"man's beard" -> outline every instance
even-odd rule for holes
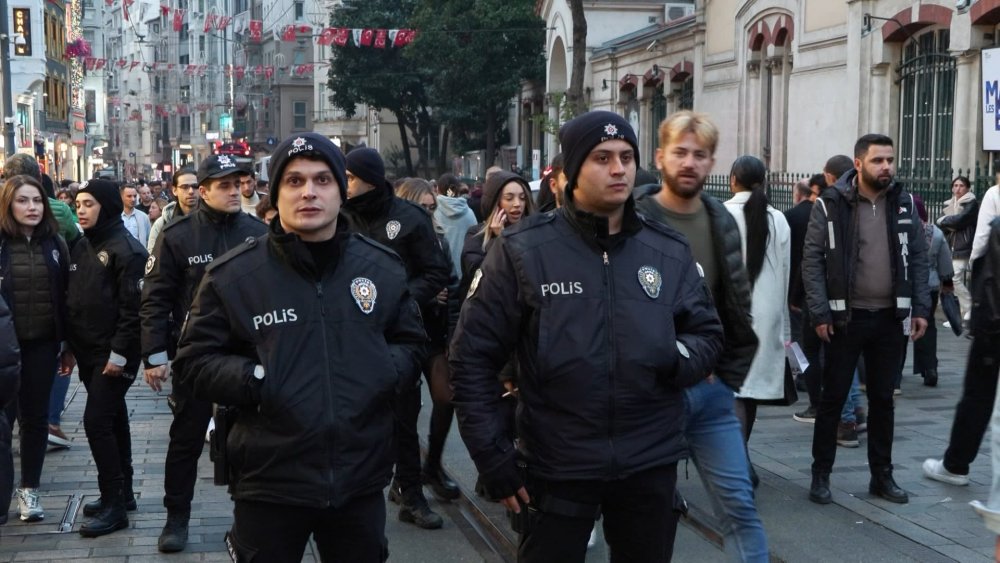
[[[698,181],[692,188],[682,187],[678,181],[677,176],[672,175],[664,170],[662,172],[663,176],[663,180],[669,190],[675,195],[684,199],[692,199],[699,196],[703,188],[704,178]]]
[[[894,177],[891,175],[886,179],[880,179],[874,176],[869,175],[866,170],[862,169],[861,174],[862,181],[872,189],[876,191],[883,191],[891,185]]]

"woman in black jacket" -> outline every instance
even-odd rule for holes
[[[69,290],[68,340],[79,367],[80,378],[88,392],[84,415],[84,427],[97,470],[101,498],[84,506],[84,514],[95,517],[82,525],[79,531],[84,537],[98,537],[129,526],[126,511],[137,509],[132,489],[131,438],[125,397],[136,376],[140,359],[140,330],[139,311],[146,250],[125,228],[121,219],[122,205],[116,182],[94,179],[81,189],[77,197],[78,218],[85,234],[73,246]]]
[[[21,378],[17,400],[7,405],[7,421],[18,418],[20,431],[21,481],[16,493],[18,512],[22,521],[32,522],[44,519],[44,511],[39,501],[38,489],[47,445],[49,398],[64,336],[66,289],[69,256],[65,243],[58,233],[58,226],[40,182],[30,176],[20,175],[9,178],[0,190],[0,295],[9,304],[21,353]]]

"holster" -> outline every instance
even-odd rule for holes
[[[541,514],[549,514],[595,521],[601,517],[602,512],[600,504],[583,503],[553,496],[532,486],[525,462],[519,461],[517,465],[523,482],[531,500],[530,504],[525,504],[518,498],[521,509],[521,513],[508,512],[508,516],[512,529],[519,534],[528,534]]]
[[[217,404],[214,415],[215,427],[210,434],[210,459],[213,463],[214,471],[214,484],[220,486],[229,485],[230,465],[227,456],[226,446],[229,433],[238,416],[238,408]]]

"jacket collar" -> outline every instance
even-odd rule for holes
[[[203,202],[198,205],[196,214],[204,220],[214,224],[232,224],[242,212],[242,210],[234,213],[229,213],[216,210]]]
[[[609,220],[605,217],[578,210],[572,200],[567,200],[565,205],[558,212],[562,214],[573,229],[578,232],[585,242],[594,245],[601,250],[606,251],[610,250],[626,237],[635,236],[642,228],[642,223],[636,211],[634,198],[630,196],[625,202],[623,215],[621,236],[612,236],[609,232]]]
[[[316,281],[321,280],[324,272],[319,272],[317,266],[305,244],[297,234],[284,231],[277,216],[269,225],[269,234],[267,238],[268,245],[277,256],[288,265],[308,279]],[[334,237],[338,239],[339,254],[343,254],[344,247],[349,237],[349,231],[346,218],[341,214],[338,218]],[[335,264],[336,260],[330,263]]]
[[[350,198],[344,204],[345,209],[360,216],[366,220],[370,220],[377,217],[384,216],[394,196],[387,184],[386,187],[378,187],[364,194]]]

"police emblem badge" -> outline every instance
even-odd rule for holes
[[[98,260],[102,263],[103,266],[107,266],[109,260],[109,256],[107,252],[105,251],[100,251],[97,255]]]
[[[386,225],[386,232],[389,239],[394,240],[401,230],[401,224],[395,220],[391,220]]]
[[[146,263],[145,268],[145,275],[149,275],[154,268],[155,263],[156,259],[154,255],[150,255]]]
[[[360,277],[354,279],[351,284],[351,293],[357,304],[364,314],[370,314],[373,310],[376,302],[377,294],[376,287],[372,281],[366,278]]]
[[[638,280],[643,289],[648,296],[653,299],[658,298],[662,283],[662,278],[660,273],[654,268],[650,266],[641,266],[638,271]]]

